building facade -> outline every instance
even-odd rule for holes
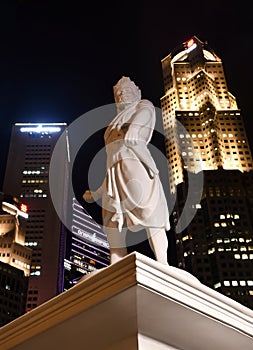
[[[252,225],[253,161],[242,115],[235,98],[229,91],[221,60],[211,48],[196,37],[176,47],[162,62],[165,95],[161,99],[166,151],[169,167],[170,191],[177,194],[177,202],[172,213],[176,234],[178,265],[192,273],[205,284],[253,309],[253,279],[252,275],[253,263],[253,229]],[[177,226],[183,214],[185,218],[185,225]],[[195,202],[193,198],[197,191],[199,195],[199,201]],[[195,215],[188,215],[194,209]]]
[[[26,310],[29,311],[63,291],[64,262],[66,230],[55,210],[51,200],[49,188],[49,168],[51,156],[55,145],[59,137],[66,127],[66,123],[42,124],[25,123],[13,125],[6,168],[3,188],[5,193],[12,193],[18,198],[28,204],[29,208],[29,217],[24,224],[25,238],[25,245],[32,249],[32,258],[30,272]],[[58,171],[62,173],[67,170],[65,166],[66,155],[63,155],[62,169]],[[64,190],[64,183],[58,185]]]
[[[68,242],[66,250],[66,255],[64,263],[65,274],[64,275],[64,288],[65,290],[70,288],[78,282],[81,277],[97,269],[104,268],[110,264],[110,254],[109,245],[106,236],[101,227],[81,205],[74,197],[72,200],[72,225],[68,237]]]
[[[71,153],[68,143],[67,125],[63,123],[49,123],[45,124],[27,123],[13,125],[4,182],[4,192],[12,193],[20,200],[26,203],[29,207],[29,218],[24,222],[23,229],[25,236],[24,249],[31,249],[31,259],[26,307],[26,311],[29,311],[67,289],[71,287],[85,274],[89,273],[95,269],[109,265],[109,247],[104,233],[101,228],[81,206],[75,198],[70,198],[69,183],[69,173]],[[54,149],[60,137],[60,151],[57,155],[57,179],[53,183],[57,188],[55,192],[61,193],[60,197],[62,209],[62,215],[55,207],[50,179],[50,164]]]
[[[30,270],[32,251],[29,247],[25,246],[25,234],[23,228],[23,220],[22,215],[26,220],[28,216],[26,205],[18,202],[17,198],[5,194],[1,192],[0,195],[0,327],[7,323],[24,314],[26,309],[26,302],[29,274],[30,276]],[[20,206],[24,211],[19,210]]]

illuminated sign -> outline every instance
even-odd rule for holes
[[[41,124],[37,126],[29,126],[21,127],[20,130],[22,132],[33,132],[37,133],[50,132],[50,133],[59,132],[61,131],[61,128],[57,126],[51,126],[41,125]]]
[[[101,238],[95,233],[92,234],[84,231],[79,228],[75,226],[72,226],[72,232],[78,236],[83,238],[93,243],[104,247],[109,248],[109,246],[108,242]]]
[[[20,203],[19,208],[20,206],[20,210],[24,213],[28,213],[28,205],[24,203]]]

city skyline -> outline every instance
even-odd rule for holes
[[[251,230],[252,222],[250,214],[252,200],[250,183],[252,174],[252,158],[250,154],[246,135],[248,131],[243,128],[244,113],[237,108],[237,93],[231,94],[229,85],[226,81],[222,66],[224,62],[222,55],[217,56],[213,50],[195,36],[175,47],[168,56],[162,59],[165,91],[163,98],[163,120],[166,136],[166,129],[174,117],[184,125],[196,143],[194,149],[199,148],[204,166],[206,184],[200,206],[204,205],[210,212],[205,209],[194,218],[193,225],[189,225],[186,232],[180,232],[177,244],[183,246],[184,251],[179,267],[183,267],[194,274],[199,273],[203,277],[209,270],[208,278],[204,283],[218,290],[224,283],[223,294],[233,296],[234,291],[240,293],[246,285],[251,288],[253,281],[248,278],[251,272],[249,263],[243,272],[241,261],[236,260],[252,260]],[[190,147],[188,141],[182,140],[182,150],[188,152],[185,159],[175,161],[177,167],[181,166],[186,173],[191,166],[194,173],[197,159],[193,165],[192,153],[193,143]],[[215,267],[220,269],[222,277],[216,278],[211,268],[215,261],[208,261],[207,254],[211,256],[218,255],[225,260]],[[32,154],[28,152],[26,161],[34,160],[34,154],[38,155],[38,163],[41,156],[45,156],[49,159],[43,144],[43,151],[33,150]],[[30,130],[30,124],[18,123],[20,133],[28,132],[32,138],[38,138],[33,133],[39,131]],[[25,197],[32,197],[26,183],[33,183],[29,178],[22,181],[24,189]],[[197,235],[191,243],[193,230],[202,235],[200,242]],[[207,227],[203,226],[207,219],[206,213],[210,215]],[[179,205],[177,214],[172,216],[180,215],[180,198],[178,198]],[[181,140],[190,135],[178,134]],[[165,143],[168,158],[171,151]],[[15,162],[11,161],[8,166],[15,168]],[[217,208],[219,202],[219,216],[215,212]],[[203,138],[205,138],[205,148],[210,147],[204,151]],[[243,177],[244,170],[250,174]],[[16,143],[15,150],[20,149]],[[42,131],[38,125],[40,132],[46,137]],[[228,181],[224,183],[224,175]],[[203,122],[203,116],[208,119]],[[215,176],[213,170],[218,171]],[[22,130],[25,124],[26,130]],[[248,291],[252,296],[252,290]],[[244,296],[243,302],[247,302]],[[199,132],[196,137],[195,131]],[[8,174],[13,173],[9,170]],[[204,263],[206,264],[203,272]]]
[[[249,45],[251,31],[249,13],[236,3],[224,2],[216,7],[209,7],[203,12],[202,2],[197,1],[191,8],[184,0],[179,7],[175,4],[169,4],[165,1],[159,1],[153,6],[142,1],[124,4],[115,2],[98,6],[89,4],[83,12],[79,5],[71,6],[65,1],[57,6],[48,1],[15,1],[1,4],[2,23],[1,40],[2,45],[1,66],[1,97],[0,112],[2,125],[0,137],[2,141],[0,179],[1,185],[9,144],[11,128],[15,122],[65,122],[70,123],[84,113],[99,106],[113,102],[113,94],[112,87],[122,75],[128,75],[140,86],[144,97],[150,99],[158,108],[163,94],[161,60],[180,42],[184,42],[194,35],[209,43],[226,64],[224,66],[231,92],[237,95],[238,104],[245,116],[245,123],[249,130],[250,90],[250,72],[245,62],[253,49]],[[249,131],[249,141],[252,145],[251,129]]]

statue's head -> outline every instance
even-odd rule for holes
[[[123,76],[117,83],[113,88],[114,93],[114,97],[116,104],[121,104],[123,105],[131,103],[140,101],[141,99],[141,92],[138,86],[136,86],[134,82],[130,80],[129,76],[128,78]]]

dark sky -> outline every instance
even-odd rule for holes
[[[96,1],[12,0],[2,0],[0,4],[0,41],[1,45],[0,64],[0,106],[1,126],[0,130],[1,148],[0,162],[1,166],[0,178],[1,188],[12,123],[21,122],[65,122],[69,123],[91,109],[113,102],[112,87],[122,75],[128,76],[140,86],[143,97],[148,98],[158,107],[160,98],[163,94],[161,60],[174,48],[194,35],[203,41],[207,41],[217,54],[222,59],[230,92],[235,95],[240,109],[242,109],[250,140],[253,134],[250,128],[250,108],[252,71],[251,67],[252,51],[252,15],[242,2],[232,0],[213,2],[196,1],[192,2],[183,0],[179,1],[160,0],[152,1]]]

